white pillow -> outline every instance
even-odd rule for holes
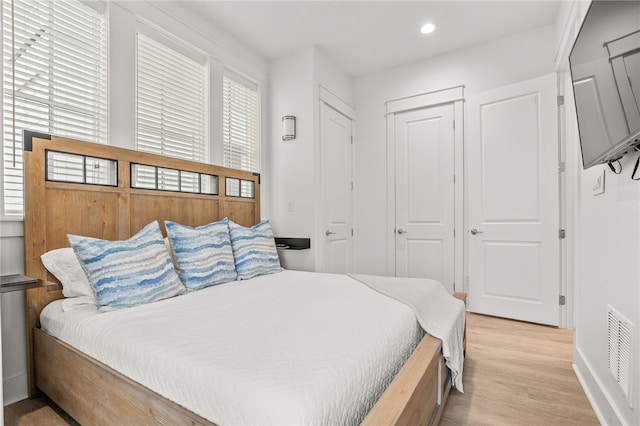
[[[41,255],[41,260],[46,269],[56,277],[61,283],[63,287],[63,295],[66,297],[82,297],[80,296],[90,297],[95,302],[95,297],[86,274],[72,248],[69,247],[52,250]]]
[[[61,307],[63,312],[75,310],[83,308],[92,307],[97,310],[97,306],[94,297],[84,296],[75,297],[67,298],[62,299]]]

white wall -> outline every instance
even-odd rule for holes
[[[283,267],[311,271],[315,270],[314,247],[315,205],[314,150],[315,136],[314,129],[313,82],[314,54],[313,49],[307,49],[301,52],[271,62],[269,68],[269,114],[272,125],[270,137],[272,144],[269,156],[272,183],[270,203],[270,219],[275,237],[289,237],[312,238],[312,250],[294,251],[280,251]],[[286,115],[296,116],[296,139],[282,142],[282,118]]]
[[[355,179],[357,190],[355,196],[355,220],[356,230],[354,267],[356,272],[387,275],[387,246],[386,147],[385,102],[395,99],[465,84],[465,95],[554,72],[554,51],[555,27],[548,26],[422,61],[357,78],[355,82],[355,106],[357,110],[355,156],[356,160]]]
[[[582,169],[578,132],[570,80],[570,76],[565,74],[564,138],[566,142],[568,233],[574,254],[567,265],[574,280],[574,369],[601,423],[609,425],[640,425],[640,317],[640,183],[629,179],[638,154],[626,155],[622,161],[622,174],[614,175],[607,166],[595,166],[587,170]],[[628,404],[608,370],[607,357],[607,306],[611,306],[636,325],[632,337],[632,409]],[[565,5],[563,37],[559,41],[557,61],[560,69],[565,71],[569,52],[588,7],[588,2],[576,2]],[[605,170],[605,194],[593,195],[594,180]]]
[[[3,293],[1,299],[2,349],[4,402],[9,403],[23,399],[27,392],[26,369],[26,351],[25,347],[26,337],[24,306],[24,296],[22,292]],[[0,222],[0,275],[6,275],[24,273],[23,225],[22,221]]]
[[[593,398],[593,402],[604,424],[640,424],[640,347],[640,240],[640,184],[630,179],[631,174],[637,155],[627,155],[622,161],[623,171],[621,175],[615,175],[605,166],[597,166],[578,173],[578,182],[576,228],[575,287],[576,285],[574,360],[577,372],[581,376],[585,390]],[[613,377],[608,371],[607,356],[607,306],[613,307],[635,325],[632,338],[635,343],[632,352],[632,402],[635,409],[630,408]],[[596,178],[605,169],[605,194],[594,196],[592,191]],[[577,145],[577,138],[572,137],[568,143]],[[577,154],[574,159],[581,161]]]
[[[301,52],[271,61],[269,69],[271,139],[272,143],[268,161],[272,179],[270,203],[270,216],[275,236],[280,237],[290,237],[311,238],[311,249],[301,251],[283,250],[279,251],[284,268],[316,271],[322,262],[321,253],[322,224],[320,214],[319,182],[320,178],[319,149],[319,87],[322,86],[347,103],[352,103],[353,96],[352,79],[340,69],[318,48],[312,47]],[[296,115],[297,138],[290,141],[281,141],[282,132],[281,119],[285,115]]]
[[[222,165],[222,71],[226,67],[254,81],[265,90],[267,79],[266,73],[267,65],[266,61],[176,2],[113,1],[107,3],[109,18],[109,144],[116,146],[135,149],[135,52],[136,30],[143,25],[160,31],[182,44],[200,52],[209,58],[209,105],[210,109],[209,140],[210,163]],[[4,403],[8,404],[27,397],[25,334],[24,323],[24,296],[18,292],[2,295],[2,334]],[[0,274],[24,273],[24,246],[22,221],[4,217],[0,219]],[[268,151],[268,120],[262,120],[263,150]],[[263,199],[268,200],[268,190],[263,187]],[[269,178],[267,168],[262,171],[266,182]],[[267,104],[267,98],[263,95],[263,109]]]
[[[324,87],[349,105],[353,105],[353,78],[340,68],[325,54],[321,48],[314,48],[314,79],[316,95],[315,100],[319,99],[317,92],[320,85]]]
[[[596,166],[582,171],[575,113],[571,100],[571,92],[567,91],[567,139],[568,161],[573,162],[576,182],[575,207],[575,257],[573,266],[575,279],[575,303],[574,368],[602,424],[640,424],[640,329],[640,184],[630,179],[637,154],[629,154],[622,159],[622,174],[616,175],[606,166]],[[607,356],[607,306],[613,307],[635,325],[632,337],[632,404],[635,409],[630,408],[613,377],[608,371]],[[594,182],[604,169],[605,173],[605,194],[593,195]]]
[[[135,148],[135,47],[137,30],[157,31],[168,38],[175,39],[176,43],[199,52],[208,57],[209,79],[209,141],[208,148],[210,163],[222,165],[222,74],[225,67],[241,74],[262,86],[266,85],[266,61],[231,39],[190,11],[180,6],[178,2],[167,2],[126,1],[108,3],[109,14],[109,144],[129,148]],[[217,38],[223,38],[226,45],[220,43]]]

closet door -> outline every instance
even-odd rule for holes
[[[487,91],[468,97],[465,119],[469,151],[468,197],[469,203],[469,310],[480,313],[558,326],[560,276],[558,136],[557,130],[556,75],[552,74],[546,76]]]
[[[352,176],[352,120],[325,103],[321,102],[320,118],[321,122],[320,137],[322,179],[321,177],[323,219],[324,223],[323,231],[324,265],[321,272],[338,273],[347,273],[352,272],[352,196],[353,191]]]
[[[454,172],[454,104],[446,105],[396,113],[394,126],[395,152],[395,215],[396,219],[395,234],[395,265],[396,277],[430,278],[440,281],[449,289],[453,290],[455,273],[454,268],[455,249],[454,238],[455,213]]]

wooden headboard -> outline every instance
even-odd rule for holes
[[[254,173],[109,146],[46,135],[35,135],[25,131],[25,210],[24,225],[25,275],[48,281],[57,282],[46,270],[40,260],[41,254],[54,249],[68,246],[67,233],[113,240],[127,239],[156,219],[165,233],[163,220],[169,220],[192,226],[203,225],[226,217],[241,225],[250,226],[260,221],[260,176]],[[52,301],[63,297],[60,285],[29,289],[26,298],[27,344],[30,396],[36,391],[33,383],[32,328],[39,327],[39,315],[43,308]],[[96,170],[105,168],[109,169],[101,174],[112,181],[106,184],[88,176]],[[64,161],[72,161],[80,173],[65,175]],[[142,181],[134,171],[144,168],[146,179],[143,185],[135,184]],[[158,176],[169,177],[170,185],[159,184]],[[160,189],[145,189],[150,181]],[[207,188],[199,182],[207,180]],[[187,182],[182,189],[181,180]]]

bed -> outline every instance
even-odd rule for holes
[[[195,397],[171,394],[180,387],[170,380],[162,385],[136,374],[82,342],[83,330],[59,320],[63,295],[55,279],[44,267],[39,256],[51,250],[68,246],[67,233],[112,240],[126,240],[151,222],[170,220],[194,227],[227,218],[246,227],[260,222],[260,175],[242,171],[46,135],[28,134],[25,140],[25,273],[53,284],[27,291],[28,372],[30,397],[42,391],[81,424],[215,424],[270,423],[314,423],[313,417],[295,417],[296,408],[308,406],[304,411],[339,411],[334,404],[318,408],[313,400],[305,402],[305,387],[276,389],[274,382],[283,377],[282,371],[265,372],[248,369],[243,377],[231,375],[228,383],[222,379],[220,364],[210,372],[206,372],[207,362],[192,359],[171,366],[171,360],[149,369],[158,376],[184,375],[203,382],[204,390],[185,388],[183,393],[196,393]],[[359,360],[350,368],[362,371],[351,392],[363,402],[343,404],[342,413],[321,417],[323,423],[351,423],[362,420],[362,424],[437,424],[452,384],[442,353],[442,340],[423,333],[409,307],[367,288],[356,278],[286,271],[214,287],[147,305],[105,314],[80,309],[72,312],[72,324],[103,322],[104,333],[128,327],[133,318],[146,318],[166,304],[173,312],[198,311],[195,307],[182,308],[180,304],[193,298],[203,312],[227,312],[217,320],[237,323],[232,302],[212,307],[231,293],[242,294],[255,316],[285,321],[288,307],[279,304],[298,290],[315,294],[310,304],[296,308],[303,312],[328,310],[326,303],[336,303],[331,295],[338,291],[354,294],[355,299],[370,299],[368,319],[377,317],[378,322],[352,323],[359,330],[376,329],[392,338],[384,345],[364,331],[365,339],[356,344],[382,359],[396,359],[391,363],[377,362],[385,372],[364,366],[367,362],[349,354],[345,358]],[[313,390],[311,400],[341,399],[327,375],[317,364],[329,355],[307,349],[326,345],[334,336],[320,337],[325,323],[340,316],[336,313],[302,326],[311,331],[308,344],[299,355],[305,359],[293,381],[323,383],[324,391]],[[236,332],[214,336],[214,340],[238,351],[232,356],[243,360],[242,364],[260,366],[259,354],[264,355],[264,367],[284,363],[285,369],[293,369],[285,354],[271,354],[269,359],[262,340],[282,339],[280,346],[286,346],[288,331],[303,339],[301,331],[282,330],[281,334],[263,330],[232,341]],[[260,417],[250,417],[241,406],[243,399],[265,407]],[[195,317],[169,319],[166,313],[155,314],[166,321],[160,330],[168,329],[178,321],[204,323]],[[79,165],[79,173],[68,175],[55,163]],[[350,352],[349,342],[336,335],[333,344]],[[145,342],[146,348],[163,339],[161,335]],[[267,391],[247,398],[246,389]],[[104,318],[122,316],[121,326]],[[367,412],[348,412],[359,403]],[[186,372],[180,365],[192,364],[196,371]],[[213,399],[194,403],[202,393]],[[340,352],[328,343],[325,353]],[[354,313],[346,306],[342,315],[348,317]],[[235,386],[241,382],[249,383],[245,390]],[[143,327],[135,341],[147,335]],[[218,353],[220,363],[226,361],[224,352]],[[281,321],[269,330],[284,328]],[[386,344],[391,353],[378,349]],[[345,376],[338,368],[334,377]],[[205,386],[219,387],[217,393]],[[260,303],[272,296],[272,303]],[[44,309],[43,328],[39,320]],[[208,334],[217,330],[204,327]],[[187,355],[196,351],[186,348]],[[203,295],[211,293],[211,301]],[[269,339],[259,338],[269,333]]]

